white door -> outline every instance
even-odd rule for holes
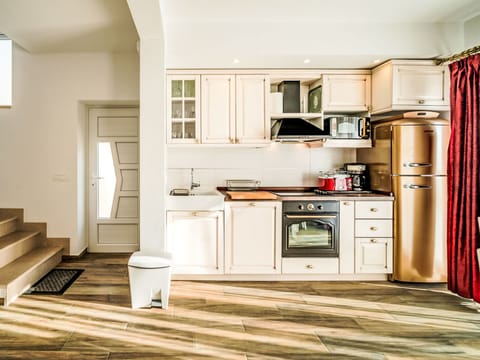
[[[139,121],[138,108],[119,108],[115,109],[90,109],[89,114],[89,232],[88,252],[132,252],[139,249],[139,149],[138,143],[139,135]]]

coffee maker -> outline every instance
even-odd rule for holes
[[[347,163],[343,165],[346,171],[346,172],[350,174],[352,178],[352,191],[364,191],[369,190],[369,185],[368,176],[367,165],[362,163]]]

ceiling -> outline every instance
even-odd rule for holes
[[[463,22],[480,14],[480,1],[475,0],[242,0],[141,0],[143,1],[160,1],[165,29],[167,67],[326,67],[364,67],[376,57],[381,59],[404,57],[424,58],[445,55],[459,50],[463,45]],[[87,52],[98,51],[131,52],[136,51],[137,34],[126,0],[0,0],[0,30],[28,51],[35,53],[60,52]],[[308,65],[303,62],[307,57],[311,61]],[[237,59],[234,66],[231,59]]]

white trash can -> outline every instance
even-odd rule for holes
[[[156,255],[139,252],[135,252],[131,256],[128,262],[129,284],[130,284],[131,308],[141,308],[160,307],[164,309],[168,308],[170,290],[171,274],[171,256],[166,254]]]

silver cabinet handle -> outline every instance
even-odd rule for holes
[[[432,189],[432,186],[428,185],[418,185],[408,184],[410,185],[405,185],[405,188],[412,189]]]
[[[404,167],[430,167],[433,165],[430,163],[403,163]]]

